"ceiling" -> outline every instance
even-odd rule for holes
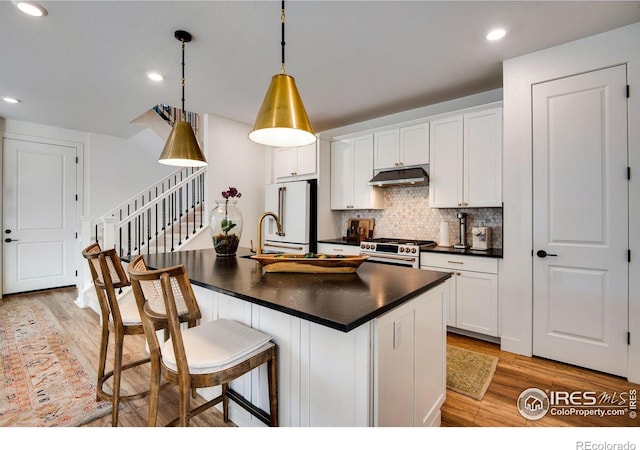
[[[43,18],[26,17],[9,0],[0,0],[0,96],[18,97],[22,102],[13,105],[0,101],[0,117],[78,130],[127,137],[141,130],[130,122],[159,102],[180,107],[181,50],[173,32],[181,28],[193,34],[193,41],[186,44],[186,109],[252,125],[272,76],[280,72],[280,1],[41,1],[49,13]],[[314,129],[318,132],[503,86],[501,61],[640,21],[640,1],[492,1],[313,1],[293,0],[286,2],[286,69],[295,79]],[[494,26],[506,27],[508,33],[502,41],[488,42],[483,35]],[[165,74],[165,80],[157,84],[147,79],[146,73],[153,70]]]

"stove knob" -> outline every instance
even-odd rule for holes
[[[400,247],[399,249],[400,253],[402,253],[406,251],[407,250],[403,247]]]
[[[364,243],[362,243],[361,245],[360,243],[360,248],[365,249],[366,248]]]
[[[412,253],[416,253],[417,251],[417,249],[416,248],[412,248],[411,251]]]

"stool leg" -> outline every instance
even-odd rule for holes
[[[229,403],[228,397],[227,395],[228,383],[223,383],[222,385],[223,409],[223,419],[225,423],[229,421],[229,413],[228,415]]]
[[[160,386],[161,380],[161,365],[158,357],[153,355],[151,357],[151,374],[149,398],[148,426],[155,427],[157,422],[157,418]]]
[[[189,418],[190,410],[191,388],[190,383],[180,383],[178,387],[179,397],[179,411],[180,415],[179,422],[179,426],[184,427],[188,427],[190,420]]]
[[[105,372],[107,355],[109,338],[109,332],[108,325],[103,322],[102,328],[99,359],[98,366],[97,376],[96,395],[96,401],[103,400],[99,394],[100,392],[104,392],[103,389],[103,379]]]
[[[271,419],[270,426],[275,427],[279,426],[278,417],[278,386],[277,371],[278,367],[277,360],[277,348],[274,348],[273,357],[267,363],[270,409],[270,417]]]
[[[118,418],[120,398],[120,389],[122,369],[123,347],[123,343],[124,339],[123,332],[121,333],[116,330],[114,364],[113,368],[114,372],[113,381],[113,398],[112,421],[112,427],[118,427]]]

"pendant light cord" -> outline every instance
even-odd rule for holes
[[[281,30],[282,34],[281,43],[281,50],[282,54],[281,63],[281,73],[284,74],[285,72],[285,21],[286,17],[285,8],[285,2],[286,1],[282,0],[281,13]]]
[[[182,116],[184,121],[186,121],[185,100],[185,41],[184,39],[180,39],[182,44],[182,79],[181,83],[182,89],[182,97],[181,101],[182,105]]]

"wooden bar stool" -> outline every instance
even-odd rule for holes
[[[122,374],[125,370],[150,362],[150,357],[135,360],[123,365],[123,353],[124,337],[128,335],[144,335],[144,329],[133,294],[130,292],[118,300],[116,290],[130,285],[126,272],[115,249],[101,250],[99,243],[94,243],[83,250],[82,254],[88,261],[101,313],[101,337],[96,390],[98,400],[108,401],[112,403],[112,426],[117,427],[120,401],[141,398],[149,394],[149,390],[124,396],[120,395],[120,389]],[[114,338],[114,357],[112,370],[106,371],[108,347],[111,333]],[[112,377],[111,393],[105,391],[105,383]],[[157,322],[157,329],[163,329],[167,325]]]
[[[161,375],[168,382],[178,386],[179,398],[179,417],[167,425],[189,426],[190,418],[222,402],[224,420],[228,422],[229,382],[266,363],[268,372],[269,415],[240,397],[238,405],[261,417],[269,426],[278,426],[277,357],[277,347],[269,335],[231,320],[219,319],[190,328],[182,329],[181,323],[201,320],[201,313],[185,268],[181,265],[159,270],[149,270],[142,256],[137,256],[127,268],[150,348],[152,365],[152,377],[148,423],[155,427],[157,420],[158,398]],[[221,385],[222,394],[195,409],[191,409],[190,400],[193,389]],[[161,345],[154,330],[162,322],[167,320],[170,338]],[[187,312],[179,313],[184,306]]]

